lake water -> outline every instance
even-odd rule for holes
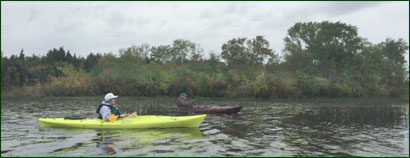
[[[67,129],[63,128],[41,128],[36,119],[43,117],[96,117],[95,110],[101,101],[101,97],[69,97],[57,98],[48,98],[24,99],[1,98],[1,156],[400,156],[409,157],[409,105],[408,100],[393,99],[330,99],[266,100],[228,99],[215,99],[197,98],[197,104],[207,106],[244,106],[238,115],[208,115],[199,128],[184,128],[124,130]],[[121,112],[131,112],[136,111],[142,115],[185,115],[175,107],[175,98],[141,98],[121,97],[117,102]]]

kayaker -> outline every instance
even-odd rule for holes
[[[190,110],[193,109],[193,105],[195,105],[194,100],[195,99],[188,100],[187,97],[188,95],[185,93],[181,93],[178,98],[177,102],[177,106],[180,106],[178,107]]]
[[[115,104],[118,97],[119,96],[116,96],[112,93],[107,93],[104,98],[101,105],[98,108],[96,112],[99,114],[99,119],[102,119],[106,121],[109,121],[109,116],[110,114],[114,114],[117,118],[133,116],[137,116],[133,114],[121,114]]]

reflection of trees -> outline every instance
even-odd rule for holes
[[[240,138],[238,139],[246,144],[238,149],[233,146],[229,145],[226,147],[228,151],[237,152],[236,150],[244,150],[247,148],[251,147],[251,149],[264,149],[269,148],[270,141],[266,140],[265,136],[270,135],[275,135],[278,133],[269,133],[271,128],[272,129],[276,128],[279,122],[275,114],[276,112],[273,113],[265,108],[254,108],[248,112],[246,108],[242,114],[235,115],[229,115],[213,116],[207,117],[206,121],[211,123],[213,128],[217,129],[221,132],[215,133],[215,135],[222,133],[228,135],[229,139],[218,140],[212,140],[217,144],[221,143],[226,144],[231,144],[233,138]],[[248,113],[244,115],[243,113]]]
[[[330,106],[321,106],[313,108],[297,113],[293,117],[283,120],[280,125],[284,130],[282,140],[289,148],[297,149],[295,156],[321,156],[325,155],[344,156],[348,156],[355,151],[361,151],[364,144],[379,143],[388,143],[390,146],[395,145],[383,140],[397,136],[393,133],[386,133],[385,129],[392,129],[392,127],[407,126],[408,122],[408,115],[406,107],[394,106],[377,106],[344,106],[340,107]]]
[[[402,118],[406,116],[404,107],[384,106],[375,106],[371,107],[365,106],[354,106],[332,107],[327,107],[321,106],[297,114],[291,119],[286,120],[286,122],[298,125],[313,125],[323,123],[327,123],[349,125],[353,124],[366,125],[371,125],[381,127],[389,127],[408,123],[407,120]]]
[[[250,133],[255,129],[254,125],[257,123],[245,126],[247,127],[244,127],[244,123],[248,122],[250,118],[246,117],[247,116],[229,115],[221,115],[217,116],[209,116],[214,118],[209,118],[213,123],[211,124],[214,124],[213,127],[221,131],[223,132],[221,133],[227,134],[240,138],[245,138],[246,134]],[[258,120],[254,120],[252,121],[256,121]]]
[[[281,137],[280,142],[284,144],[283,146],[283,150],[293,150],[293,156],[331,156],[329,155],[338,156],[351,156],[347,150],[355,149],[354,146],[361,142],[361,140],[348,138],[352,135],[349,134],[356,134],[357,131],[351,130],[344,132],[339,130],[337,126],[331,125],[320,125],[314,126],[306,125],[305,127],[293,124],[280,124],[285,129],[281,133]]]

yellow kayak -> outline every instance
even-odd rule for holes
[[[111,122],[105,121],[101,119],[81,119],[79,120],[75,119],[53,118],[39,118],[38,120],[40,123],[41,127],[54,127],[77,128],[100,129],[125,129],[148,128],[168,128],[191,127],[199,127],[203,120],[205,119],[206,115],[182,116],[167,116],[145,115],[135,117],[129,117],[121,118],[115,121],[116,122]]]

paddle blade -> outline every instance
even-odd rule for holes
[[[111,122],[115,122],[117,118],[118,117],[113,114],[110,114],[108,117],[109,121]]]

